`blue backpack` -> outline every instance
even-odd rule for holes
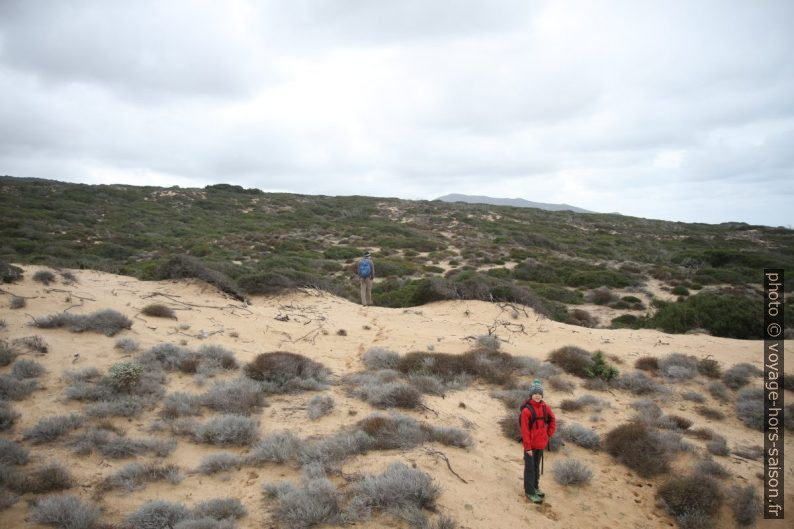
[[[361,278],[366,278],[370,277],[372,272],[372,267],[370,259],[362,259],[358,265],[358,276]]]

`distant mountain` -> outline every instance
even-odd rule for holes
[[[534,202],[519,198],[510,199],[508,198],[497,198],[485,196],[476,196],[461,194],[449,194],[435,199],[444,202],[461,202],[473,204],[484,204],[501,206],[528,207],[541,209],[551,211],[571,211],[579,213],[594,213],[594,212],[566,204],[554,204]]]

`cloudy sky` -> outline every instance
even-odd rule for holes
[[[223,182],[275,191],[429,199],[451,192],[569,203],[592,210],[682,221],[719,222],[732,220],[771,225],[794,225],[794,49],[794,3],[789,0],[545,1],[519,0],[135,0],[0,0],[0,174],[90,183],[119,183],[198,187]]]

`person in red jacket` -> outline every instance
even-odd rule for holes
[[[524,487],[525,495],[534,503],[542,503],[545,493],[539,489],[539,477],[540,465],[543,455],[543,450],[547,447],[549,440],[556,430],[556,419],[551,409],[543,399],[543,388],[539,379],[535,379],[530,388],[530,398],[522,405],[520,417],[520,427],[524,453]]]

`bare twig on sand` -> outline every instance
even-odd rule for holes
[[[172,301],[189,307],[200,308],[205,308],[221,310],[230,310],[234,313],[235,310],[245,310],[250,316],[254,313],[245,307],[245,306],[230,304],[224,306],[195,304],[186,302],[179,299],[179,296],[157,292],[151,292],[153,293],[141,296],[142,299],[152,298],[158,296],[164,297]]]
[[[442,459],[446,464],[451,473],[461,480],[465,484],[469,483],[463,478],[452,468],[449,460],[445,453],[430,447],[425,447],[424,450],[428,455]]]

